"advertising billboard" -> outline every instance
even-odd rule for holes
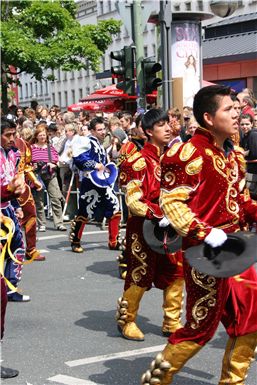
[[[200,23],[196,21],[177,22],[173,21],[171,25],[171,56],[172,78],[183,78],[183,105],[192,107],[194,95],[200,89],[201,75],[201,38],[200,31],[201,33]]]

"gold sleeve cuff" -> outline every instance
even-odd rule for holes
[[[185,202],[189,199],[190,192],[194,190],[188,186],[181,186],[176,188],[171,191],[161,190],[160,199],[160,205],[166,216],[169,220],[173,228],[182,236],[187,236],[191,226],[195,218],[195,214],[193,213]]]
[[[148,209],[148,205],[139,200],[143,197],[143,192],[141,188],[142,184],[142,182],[138,180],[133,180],[128,183],[126,187],[126,202],[132,214],[139,216],[146,216]]]

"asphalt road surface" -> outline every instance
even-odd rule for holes
[[[24,266],[22,279],[20,283],[23,293],[31,295],[31,303],[7,303],[6,331],[2,345],[2,366],[19,369],[20,375],[14,379],[3,380],[3,384],[14,385],[129,385],[139,385],[141,375],[148,367],[153,358],[166,343],[166,338],[161,335],[162,313],[162,293],[154,288],[144,295],[139,312],[138,323],[145,335],[145,341],[141,342],[128,341],[120,337],[115,324],[116,302],[123,290],[123,282],[118,276],[116,256],[119,252],[107,250],[107,232],[92,224],[87,225],[83,239],[86,250],[84,254],[75,254],[70,251],[67,233],[56,232],[49,221],[47,233],[39,233],[38,247],[47,258],[46,262],[35,262],[30,265]],[[218,385],[222,357],[227,336],[222,326],[220,326],[212,341],[187,363],[181,372],[175,376],[173,385]],[[245,385],[257,385],[257,365],[255,360],[250,370]]]

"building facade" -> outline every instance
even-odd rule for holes
[[[104,74],[110,70],[112,64],[110,56],[111,51],[119,50],[125,45],[130,45],[132,42],[131,36],[123,23],[120,32],[109,47],[102,59],[101,68],[97,74],[90,70],[84,70],[67,72],[59,70],[54,70],[55,81],[42,80],[41,82],[33,80],[28,74],[24,73],[20,75],[19,79],[21,84],[18,97],[19,105],[24,107],[29,106],[32,100],[36,100],[40,104],[49,106],[56,104],[60,106],[63,111],[70,105],[75,103],[95,90],[109,85],[113,82],[110,77],[105,77]],[[241,56],[240,61],[246,61],[240,70],[234,69],[233,75],[225,68],[230,68],[229,58],[225,59],[224,66],[221,66],[222,63],[215,63],[216,59],[205,54],[205,50],[208,45],[203,43],[203,73],[205,80],[213,81],[224,80],[232,80],[234,75],[237,78],[243,76],[245,80],[245,84],[256,91],[257,67],[254,63],[248,63],[252,68],[250,72],[245,73],[245,65],[248,69],[247,59]],[[101,20],[110,19],[121,19],[116,7],[117,1],[108,0],[100,1],[90,1],[82,0],[77,3],[78,7],[77,16],[78,21],[83,25],[90,24],[94,24]],[[209,2],[192,0],[194,1],[172,1],[172,12],[211,12]],[[143,31],[144,53],[144,57],[155,56],[158,48],[156,45],[156,25],[153,23],[146,23]],[[257,9],[257,0],[239,1],[239,7],[231,17],[256,13]],[[201,23],[207,32],[209,24],[217,23],[226,24],[229,18],[223,19],[214,15],[214,17]],[[146,1],[142,0],[142,5],[146,4],[152,8],[153,13],[159,13],[159,1]],[[238,63],[237,56],[233,60],[233,67]],[[128,11],[132,0],[127,0]],[[226,41],[220,41],[221,44],[226,44]]]

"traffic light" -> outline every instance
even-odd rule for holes
[[[161,79],[156,77],[156,73],[162,70],[162,65],[154,60],[153,58],[145,58],[147,59],[143,59],[142,63],[143,79],[143,86],[145,94],[148,94],[155,90],[162,84],[162,80]]]
[[[113,51],[109,54],[112,59],[120,62],[120,66],[112,66],[111,71],[112,75],[120,80],[116,85],[117,88],[122,90],[129,95],[135,95],[135,47],[131,46],[125,46],[119,51]]]

